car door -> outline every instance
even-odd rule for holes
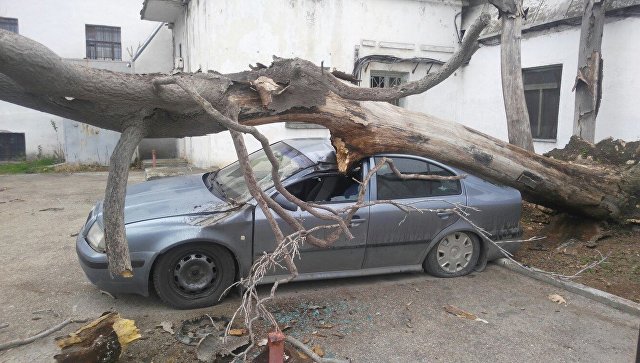
[[[363,263],[368,231],[369,215],[369,207],[364,207],[357,211],[349,228],[354,237],[350,239],[343,235],[329,248],[319,248],[306,243],[300,247],[300,259],[295,261],[299,273],[312,273],[361,269]],[[339,210],[353,205],[357,198],[359,184],[353,180],[354,175],[343,175],[337,172],[323,172],[309,175],[287,186],[288,190],[302,200],[321,204]],[[267,251],[273,251],[275,244],[275,239],[264,213],[256,207],[254,227],[254,254],[255,258]],[[334,224],[335,222],[322,219],[299,209],[290,213],[298,219],[308,229],[318,226]],[[334,229],[319,229],[311,234],[324,240]],[[285,234],[292,233],[292,229],[283,221],[276,217]],[[362,173],[362,168],[358,167],[355,171],[360,179]],[[285,272],[281,269],[269,274],[280,274]],[[277,193],[271,197],[278,197]]]
[[[391,204],[375,204],[370,207],[368,236],[364,267],[372,268],[421,264],[427,244],[442,230],[460,218],[454,213],[446,211],[432,212],[423,210],[428,209],[449,209],[455,204],[466,204],[466,199],[462,191],[461,183],[457,180],[449,181],[432,181],[416,179],[406,180],[397,177],[386,164],[372,178],[370,195],[372,200],[390,200],[408,206],[412,211],[406,212]],[[421,158],[401,155],[388,155],[402,174],[430,174],[446,176],[455,174],[444,167]],[[380,156],[371,159],[372,163],[379,162]]]

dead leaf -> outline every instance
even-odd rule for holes
[[[318,328],[323,329],[329,329],[333,328],[333,325],[331,324],[320,324],[315,326]]]
[[[308,344],[311,340],[311,338],[307,337],[306,337],[301,341],[305,344]]]
[[[64,210],[64,208],[56,207],[49,207],[51,208],[40,209],[39,211],[43,212],[44,211],[60,211]]]
[[[168,321],[162,321],[161,323],[156,326],[159,327],[163,329],[165,331],[173,335],[175,333],[173,329],[173,323]]]
[[[247,334],[248,333],[247,329],[241,328],[239,329],[230,329],[228,333],[228,335],[235,336],[242,336]]]
[[[266,338],[263,339],[257,342],[257,345],[260,347],[267,345],[268,341]]]
[[[345,334],[343,334],[338,332],[334,332],[331,334],[341,339],[345,337]]]
[[[551,301],[556,303],[561,304],[567,305],[567,303],[566,301],[561,295],[557,294],[551,294],[547,296]]]
[[[310,334],[320,337],[322,337],[326,338],[328,336],[326,335],[318,332],[318,331],[314,331]]]
[[[323,349],[318,345],[314,345],[312,348],[312,351],[316,354],[321,357],[323,357],[325,353]]]
[[[241,337],[229,336],[224,339],[213,334],[210,334],[201,339],[196,348],[196,355],[198,360],[205,362],[211,362],[215,361],[217,357],[221,356],[223,357],[231,355],[233,351],[250,343],[248,337]]]
[[[484,322],[482,323],[487,323],[489,322],[485,320],[478,317],[474,314],[463,310],[455,306],[451,305],[447,305],[443,307],[447,313],[454,315],[458,317],[470,320]]]

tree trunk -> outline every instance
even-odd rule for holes
[[[457,123],[414,112],[385,103],[348,101],[334,95],[328,95],[326,104],[311,112],[295,112],[274,117],[256,117],[248,112],[252,106],[245,104],[247,112],[242,123],[255,125],[283,121],[298,121],[324,125],[330,130],[333,144],[336,149],[340,168],[344,172],[353,163],[368,155],[379,153],[407,153],[428,157],[459,168],[492,181],[519,189],[526,200],[556,209],[600,219],[623,220],[640,218],[640,165],[636,165],[622,175],[602,168],[589,167],[563,162],[530,152]]]
[[[521,32],[523,16],[522,0],[506,0],[498,1],[492,0],[491,3],[498,8],[502,21],[501,48],[501,73],[503,96],[507,121],[509,143],[530,151],[534,151],[529,116],[525,99],[521,65]]]
[[[574,87],[575,93],[574,134],[591,143],[595,142],[595,133],[596,119],[599,109],[602,92],[603,61],[601,55],[601,47],[605,17],[604,0],[586,0],[582,21],[578,60],[578,69]]]

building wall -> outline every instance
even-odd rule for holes
[[[407,58],[418,56],[446,60],[458,45],[453,19],[461,9],[460,1],[370,0],[275,0],[271,1],[253,0],[242,1],[226,0],[191,0],[184,13],[174,24],[174,56],[178,56],[181,47],[185,71],[214,70],[224,73],[245,70],[248,64],[259,62],[269,65],[273,55],[304,58],[319,64],[324,60],[324,66],[352,72],[356,48],[360,57],[372,54],[384,54]],[[199,167],[221,166],[235,159],[235,153],[228,133],[188,138],[180,142],[179,152]],[[410,109],[427,112],[439,117],[450,118],[459,110],[455,102],[461,102],[457,96],[459,78],[457,75],[426,94],[412,97],[402,102]],[[328,135],[328,130],[290,129],[281,124],[262,126],[269,139],[275,141],[285,138]],[[407,72],[410,80],[424,77],[428,67],[420,66],[412,73],[416,64],[394,65],[371,64],[361,78],[368,87],[370,70]],[[259,145],[251,139],[247,145],[253,150]]]
[[[132,72],[133,68],[127,67],[127,61],[131,59],[127,48],[135,51],[160,23],[141,20],[139,14],[141,3],[133,0],[67,0],[63,1],[53,0],[0,1],[0,17],[18,18],[19,33],[43,44],[62,57],[86,66],[121,71]],[[60,143],[66,139],[63,125],[71,125],[59,117],[0,101],[0,130],[25,133],[26,151],[28,157],[34,157],[40,152],[45,155],[51,155],[60,148]],[[94,60],[84,60],[86,53],[86,43],[85,24],[121,26],[122,62]],[[171,32],[165,26],[143,54],[150,56],[140,58],[138,68],[146,72],[170,71],[172,67],[171,44]],[[87,155],[87,162],[97,159],[98,155]],[[159,53],[153,58],[150,53],[162,49],[164,53]],[[100,142],[110,145],[113,138],[112,134],[109,139]],[[90,149],[85,149],[74,154],[83,155]],[[52,121],[58,125],[58,132],[51,125]],[[102,132],[102,137],[110,133]],[[80,141],[74,145],[81,145]]]
[[[636,64],[640,64],[640,51],[637,47],[629,46],[628,39],[640,39],[640,18],[627,18],[625,19],[608,19],[603,32],[602,52],[604,60],[603,95],[596,125],[596,142],[608,137],[619,138],[631,141],[640,139],[640,115],[635,108],[635,100],[640,91],[640,76],[631,68]],[[573,132],[575,94],[572,90],[576,74],[580,32],[580,27],[563,27],[525,35],[522,41],[522,68],[562,64],[562,73],[557,135],[557,141],[534,142],[536,152],[543,153],[557,147],[565,147]],[[462,86],[460,91],[463,101],[459,106],[461,116],[457,121],[491,135],[507,141],[507,130],[500,78],[500,46],[483,46],[476,52],[469,65],[461,70]]]
[[[163,25],[156,35],[152,39],[148,45],[132,65],[135,73],[169,73],[173,68],[173,59],[172,42],[173,44],[172,31],[165,25]],[[146,36],[152,35],[150,31]],[[156,27],[159,23],[153,23]]]

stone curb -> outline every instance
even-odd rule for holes
[[[640,304],[627,299],[593,288],[567,280],[563,280],[544,274],[522,268],[506,258],[501,258],[494,261],[497,265],[526,276],[552,285],[601,303],[621,311],[635,316],[640,317]]]

